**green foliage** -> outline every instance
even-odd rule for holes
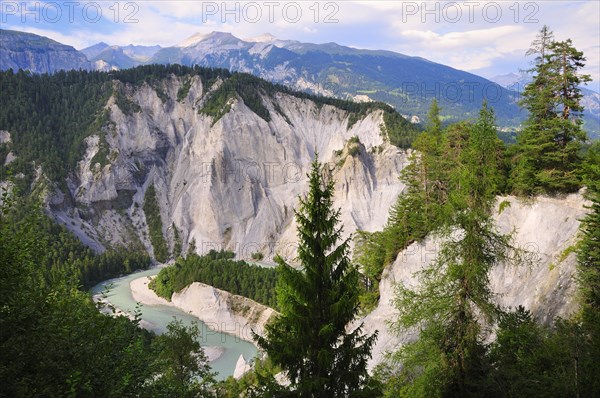
[[[271,360],[285,371],[291,383],[291,389],[270,385],[275,391],[276,396],[329,397],[358,396],[366,390],[368,377],[366,363],[377,334],[369,336],[362,334],[362,324],[351,332],[346,332],[346,325],[355,318],[358,308],[358,271],[351,264],[347,256],[348,240],[339,243],[341,230],[338,226],[340,213],[332,208],[334,181],[322,176],[320,162],[314,160],[309,177],[309,190],[306,197],[300,199],[299,209],[296,213],[299,241],[298,256],[302,269],[291,268],[280,256],[276,259],[279,264],[278,301],[281,314],[266,326],[265,337],[254,335],[259,347],[265,350]],[[374,392],[369,396],[378,396]]]
[[[419,134],[420,132],[419,128],[414,125],[391,108],[384,108],[384,131],[388,138],[391,144],[404,149],[410,148],[413,142]]]
[[[191,78],[187,78],[182,85],[178,90],[177,95],[177,100],[178,102],[182,102],[187,96],[191,87],[192,82]]]
[[[159,84],[155,84],[157,85],[153,85],[152,87],[156,93],[157,97],[164,103],[165,103],[169,100],[169,96],[168,95]]]
[[[40,209],[31,206],[15,205],[15,197],[3,191],[0,207],[0,309],[0,395],[15,397],[48,396],[115,397],[160,396],[209,396],[213,381],[198,341],[198,328],[185,328],[178,323],[170,324],[166,335],[153,339],[153,335],[139,327],[139,310],[132,321],[128,317],[101,312],[88,293],[81,290],[79,278],[85,267],[100,264],[121,267],[122,272],[131,272],[137,265],[133,263],[136,257],[126,251],[110,252],[95,256],[72,236],[43,215]],[[113,276],[100,265],[94,277],[109,278]],[[146,255],[145,266],[150,262]]]
[[[267,384],[275,384],[274,376],[282,370],[279,367],[275,366],[267,356],[265,359],[256,359],[253,364],[253,368],[242,376],[238,381],[231,376],[224,381],[220,382],[216,387],[217,396],[220,398],[234,398],[245,397],[260,398],[268,396]]]
[[[102,168],[109,163],[109,146],[106,140],[104,133],[100,133],[99,138],[98,151],[91,160],[92,167],[97,164]]]
[[[499,205],[498,214],[502,214],[503,211],[511,206],[511,202],[504,200]]]
[[[594,355],[593,341],[587,336],[588,330],[576,322],[557,319],[554,325],[549,327],[536,323],[529,312],[522,307],[501,316],[496,339],[490,346],[488,355],[491,367],[485,383],[489,395],[508,398],[517,397],[594,397],[600,392],[600,384],[597,378],[598,371],[597,348]]]
[[[133,272],[142,269],[146,269],[151,265],[151,260],[142,247],[115,247],[98,254],[83,244],[65,227],[58,224],[49,217],[42,213],[32,220],[27,221],[34,227],[45,243],[44,255],[35,261],[44,271],[45,278],[51,283],[55,279],[60,280],[65,273],[71,273],[84,289],[88,289],[105,280]],[[37,214],[37,207],[31,203],[31,198],[21,198],[19,206],[15,206],[5,217],[5,221],[17,226],[28,220],[27,215],[31,213]]]
[[[395,305],[400,315],[394,326],[398,332],[419,331],[419,340],[407,345],[394,355],[393,360],[403,364],[392,384],[405,396],[480,396],[484,392],[476,386],[484,378],[486,366],[485,347],[482,343],[484,327],[495,320],[499,311],[492,300],[493,295],[489,287],[489,273],[498,264],[518,260],[519,251],[511,246],[510,237],[496,232],[492,216],[492,211],[498,189],[500,150],[501,144],[496,135],[493,111],[484,104],[478,120],[467,131],[466,144],[458,154],[456,167],[447,175],[448,199],[447,204],[452,210],[445,222],[447,227],[439,230],[445,241],[442,245],[434,262],[416,274],[421,284],[415,289],[409,289],[402,285],[398,285]]]
[[[177,228],[174,222],[171,227],[173,231],[174,237],[174,242],[173,255],[175,258],[179,257],[182,253],[182,241],[180,232]]]
[[[514,192],[523,195],[532,195],[544,193],[556,193],[573,192],[579,189],[581,183],[579,172],[581,161],[579,154],[582,144],[586,139],[586,134],[582,129],[582,95],[579,86],[591,80],[589,75],[580,75],[579,70],[584,67],[585,56],[574,48],[570,39],[563,42],[554,42],[552,32],[545,25],[527,53],[537,55],[534,66],[530,71],[534,73],[533,81],[525,87],[521,104],[530,112],[524,128],[517,138],[517,149],[514,161],[516,165],[512,171],[510,183]]]
[[[401,180],[407,187],[391,209],[387,223],[382,231],[371,233],[358,230],[354,255],[356,261],[360,264],[365,283],[361,295],[361,308],[368,313],[377,304],[379,297],[378,285],[385,266],[395,260],[397,254],[411,243],[422,239],[430,232],[440,227],[449,215],[447,207],[449,184],[448,173],[451,169],[461,147],[454,147],[455,139],[447,138],[441,127],[439,116],[440,109],[435,101],[431,106],[428,129],[416,138],[412,146],[420,152],[413,152],[409,158],[410,162],[402,171]],[[452,127],[463,131],[464,127]]]
[[[256,261],[260,261],[263,260],[264,256],[262,252],[255,252],[251,254],[251,258]]]
[[[267,122],[271,120],[270,114],[263,102],[262,96],[266,96],[274,91],[274,86],[263,80],[251,75],[242,73],[234,73],[232,77],[224,81],[208,98],[199,112],[213,117],[213,124],[215,123],[230,110],[232,100],[239,96],[245,104],[256,114]]]
[[[10,131],[13,142],[13,149],[18,159],[7,167],[0,166],[4,174],[8,168],[14,175],[20,172],[33,176],[32,162],[42,166],[47,176],[54,181],[63,181],[68,170],[72,170],[83,154],[83,139],[87,136],[98,132],[99,125],[95,121],[102,118],[103,113],[102,109],[111,92],[110,85],[105,83],[98,73],[81,71],[60,72],[50,75],[38,75],[22,71],[14,73],[10,70],[5,72],[0,72],[0,90],[3,104],[0,108],[0,129]]]
[[[150,234],[150,238],[154,251],[154,255],[157,261],[164,263],[168,258],[169,255],[166,241],[163,234],[163,228],[158,201],[155,189],[152,184],[147,190],[144,199],[144,204],[143,208]]]
[[[566,321],[557,319],[551,328],[537,324],[523,308],[505,314],[494,304],[489,286],[489,272],[496,264],[510,262],[523,263],[522,252],[511,247],[510,238],[496,232],[491,217],[496,195],[503,187],[502,145],[496,137],[492,113],[485,105],[476,124],[449,127],[447,134],[450,145],[444,153],[455,165],[446,176],[446,222],[438,232],[445,238],[435,261],[417,274],[420,284],[415,291],[398,285],[395,304],[401,314],[393,326],[399,333],[418,332],[419,338],[391,355],[376,371],[376,377],[385,384],[385,395],[389,397],[459,397],[477,396],[512,397],[562,397],[597,396],[600,390],[598,359],[600,355],[600,319],[597,300],[600,283],[596,231],[600,231],[600,222],[594,222],[597,212],[600,155],[596,145],[590,148],[583,169],[586,182],[592,187],[587,194],[592,201],[591,212],[582,222],[583,241],[577,245],[579,262],[578,271],[582,304],[582,316]],[[420,207],[408,207],[423,213],[427,184],[421,182],[417,189]],[[489,345],[484,344],[484,339],[495,320],[499,321],[496,339]],[[378,238],[379,248],[372,244],[370,256],[383,261],[384,240]],[[423,143],[419,138],[414,147],[420,147]],[[566,250],[564,256],[574,250],[575,246]],[[425,150],[418,160],[426,159]],[[421,140],[430,138],[426,132]]]
[[[211,371],[207,359],[199,342],[201,336],[198,324],[185,327],[181,321],[176,320],[167,325],[167,332],[156,337],[153,342],[153,346],[158,354],[156,360],[156,367],[159,375],[150,388],[150,395],[164,397],[212,397],[212,386],[215,382],[214,375]]]
[[[347,128],[349,129],[357,122],[373,111],[382,110],[384,118],[383,132],[392,144],[404,148],[408,148],[419,133],[419,129],[400,115],[389,105],[378,102],[370,102],[360,103],[327,97],[323,97],[295,91],[281,85],[269,83],[252,75],[241,73],[234,73],[230,78],[223,81],[219,88],[212,93],[199,112],[213,117],[213,124],[230,110],[231,100],[238,97],[255,113],[267,122],[271,121],[271,116],[264,102],[266,100],[270,100],[276,110],[290,123],[288,117],[284,115],[273,96],[274,92],[279,92],[303,99],[307,99],[315,103],[319,109],[324,105],[330,105],[346,111],[349,115]]]
[[[213,125],[221,118],[231,110],[231,101],[234,97],[235,93],[222,84],[220,87],[211,93],[209,98],[205,101],[202,108],[200,108],[198,113],[213,117]]]
[[[180,291],[192,283],[199,282],[207,284],[234,294],[243,296],[273,308],[277,308],[277,303],[275,295],[275,287],[277,278],[275,269],[262,267],[249,264],[243,261],[233,261],[234,254],[230,252],[212,250],[205,255],[188,254],[186,258],[179,258],[174,265],[162,269],[155,279],[150,283],[150,287],[160,296],[170,300],[173,293]]]
[[[273,94],[279,92],[316,102],[317,106],[330,105],[346,111],[358,120],[370,112],[379,109],[384,111],[384,132],[392,144],[407,148],[418,133],[418,129],[402,117],[388,105],[381,103],[358,103],[297,92],[280,85],[275,85],[247,74],[237,73],[232,74],[225,70],[175,65],[146,65],[133,68],[107,72],[89,71],[62,71],[52,74],[34,74],[27,72],[0,71],[0,90],[4,104],[0,109],[0,130],[10,131],[13,141],[11,149],[18,158],[9,165],[0,164],[0,178],[4,179],[10,174],[24,173],[25,177],[17,182],[22,186],[28,188],[35,174],[32,165],[41,166],[46,176],[52,181],[63,184],[68,173],[73,171],[85,150],[84,139],[93,134],[103,135],[111,128],[105,107],[109,98],[114,95],[118,107],[126,114],[130,115],[141,111],[140,107],[128,94],[134,88],[146,84],[151,85],[164,103],[168,98],[160,87],[163,81],[173,75],[183,79],[184,83],[178,92],[178,101],[186,94],[193,76],[199,76],[205,87],[210,87],[211,83],[220,80],[224,83],[213,92],[199,111],[213,117],[215,122],[229,111],[229,100],[238,97],[255,113],[267,122],[272,119],[265,102],[270,101],[276,111],[289,121],[275,100]],[[93,160],[102,166],[106,164],[112,154],[108,152],[108,146],[102,141],[101,149]],[[5,158],[8,149],[4,145],[0,152],[0,158]]]
[[[580,291],[583,318],[586,324],[592,325],[591,329],[598,355],[600,355],[600,143],[596,142],[588,151],[583,168],[584,181],[587,187],[586,196],[591,202],[588,208],[589,212],[582,221],[580,227],[582,238],[579,243],[577,256],[578,262],[577,272]]]
[[[35,74],[24,71],[0,71],[0,91],[2,95],[2,105],[0,109],[0,129],[11,132],[13,150],[18,157],[16,161],[7,166],[0,162],[0,176],[3,180],[9,172],[13,175],[23,172],[27,177],[21,181],[24,187],[28,187],[34,173],[32,162],[42,167],[46,176],[52,181],[63,183],[68,173],[74,170],[77,163],[82,157],[85,149],[84,138],[93,134],[102,134],[108,119],[104,107],[113,93],[122,112],[130,114],[139,110],[139,106],[125,95],[123,85],[135,85],[149,84],[155,87],[157,81],[163,80],[172,75],[190,78],[197,75],[204,81],[231,75],[223,69],[191,68],[178,65],[147,65],[134,68],[108,72],[86,71],[62,71],[52,74]],[[101,153],[97,159],[102,165],[108,153]],[[113,80],[120,82],[119,88],[114,92]]]
[[[140,105],[136,103],[133,99],[129,98],[121,89],[117,89],[114,94],[115,96],[115,102],[119,109],[126,115],[133,115],[133,113],[140,113],[141,109]]]
[[[434,98],[431,103],[427,119],[426,129],[431,135],[435,136],[439,136],[442,132],[442,123],[440,113],[441,115],[441,109],[438,104],[437,99]]]
[[[143,395],[144,383],[152,376],[151,369],[146,366],[152,355],[147,334],[137,327],[138,318],[133,323],[124,317],[113,317],[99,312],[89,295],[78,289],[79,284],[75,267],[65,265],[62,275],[55,271],[51,278],[44,264],[53,250],[54,238],[38,227],[45,223],[39,210],[30,210],[15,223],[15,217],[20,216],[18,208],[11,206],[13,199],[5,195],[0,216],[0,297],[2,304],[0,311],[0,376],[2,382],[2,395],[18,397],[41,396],[68,396],[111,397]]]
[[[363,119],[366,115],[367,108],[363,108],[360,112],[351,112],[348,118],[347,129],[351,129],[357,122]]]
[[[348,155],[354,157],[355,157],[359,154],[361,149],[361,145],[362,145],[358,137],[359,136],[352,136],[348,141]]]

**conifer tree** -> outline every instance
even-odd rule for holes
[[[301,199],[296,215],[299,241],[298,256],[302,269],[291,268],[280,256],[276,259],[279,265],[280,279],[278,286],[278,298],[281,315],[266,327],[266,337],[255,336],[259,347],[266,351],[270,359],[284,370],[291,383],[291,395],[297,397],[344,397],[363,396],[368,376],[365,367],[377,335],[366,336],[362,332],[362,324],[351,332],[346,331],[347,324],[354,319],[358,309],[358,271],[350,262],[347,255],[349,238],[340,243],[342,229],[339,225],[340,211],[332,209],[333,203],[334,183],[329,176],[322,176],[320,163],[315,158],[309,176],[309,191],[306,197]]]
[[[400,332],[419,331],[419,338],[416,342],[406,345],[391,358],[402,363],[402,369],[396,379],[396,389],[389,395],[414,397],[431,396],[476,396],[475,383],[483,378],[485,366],[484,348],[482,342],[485,326],[491,324],[498,314],[498,310],[492,299],[492,293],[489,288],[489,273],[494,266],[501,262],[509,260],[510,248],[510,237],[498,233],[493,224],[492,213],[499,179],[498,154],[500,143],[496,135],[493,111],[484,104],[477,122],[470,128],[466,146],[459,155],[460,162],[449,176],[452,189],[448,199],[453,209],[449,227],[440,231],[444,241],[435,261],[419,273],[420,287],[413,290],[399,285],[395,304],[401,314],[394,327]]]
[[[375,305],[379,297],[378,283],[385,266],[395,260],[399,251],[415,240],[420,240],[443,223],[446,218],[444,210],[448,197],[447,174],[450,167],[447,158],[446,147],[447,143],[440,116],[441,111],[436,99],[433,99],[429,110],[426,129],[413,143],[414,150],[410,156],[408,164],[402,170],[400,180],[407,186],[390,210],[388,219],[383,232],[373,232],[359,231],[354,253],[368,284],[366,293],[361,295],[363,308],[368,310]]]
[[[526,56],[535,55],[534,64],[539,67],[545,63],[545,57],[547,50],[550,45],[554,40],[554,34],[546,24],[540,30],[530,47],[526,52]]]
[[[578,189],[580,182],[578,171],[581,161],[578,154],[582,143],[587,138],[581,127],[581,114],[583,107],[580,102],[582,96],[579,86],[590,81],[589,75],[583,75],[578,72],[584,66],[585,58],[582,53],[574,48],[570,39],[562,42],[553,42],[553,35],[547,26],[544,26],[526,55],[536,55],[533,68],[528,71],[534,73],[533,81],[525,87],[521,104],[530,113],[524,128],[517,138],[517,152],[516,165],[512,173],[513,190],[517,193],[527,195],[540,193],[570,192]]]
[[[430,107],[426,131],[417,138],[413,145],[415,150],[411,155],[409,164],[402,170],[400,179],[406,186],[405,192],[398,198],[397,202],[390,211],[390,216],[386,227],[394,240],[406,243],[423,238],[426,234],[442,225],[445,218],[444,207],[448,199],[448,165],[445,160],[446,139],[441,124],[440,114],[441,110],[434,98]],[[388,261],[393,260],[398,251],[404,247],[396,247]],[[409,239],[397,239],[405,236]]]
[[[442,127],[440,115],[441,109],[439,106],[436,98],[434,98],[431,103],[430,108],[428,112],[427,127],[427,132],[433,136],[440,136],[442,133]]]

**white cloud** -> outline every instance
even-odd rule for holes
[[[36,28],[27,26],[13,26],[9,25],[3,28],[11,30],[16,30],[31,33],[38,35],[47,37],[60,43],[72,46],[77,49],[82,49],[80,48],[86,47],[89,40],[86,34],[82,33],[81,35],[65,34],[51,30],[45,29]],[[96,42],[102,41],[98,35],[98,39]]]
[[[400,44],[393,49],[407,54],[421,56],[437,62],[449,65],[458,69],[469,71],[474,71],[491,66],[495,60],[514,52],[515,45],[521,41],[525,43],[522,39],[524,29],[520,26],[498,26],[491,28],[441,34],[430,30],[409,30],[403,31],[398,34],[401,38]]]
[[[419,45],[424,45],[431,49],[448,50],[463,49],[484,46],[488,46],[493,43],[503,40],[508,35],[522,32],[523,28],[519,26],[502,26],[493,28],[458,32],[452,32],[445,34],[439,34],[430,30],[426,31],[411,30],[399,32],[403,38],[416,39]]]

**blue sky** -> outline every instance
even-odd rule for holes
[[[101,41],[121,45],[133,44],[170,46],[179,43],[196,32],[227,31],[241,38],[254,37],[268,32],[280,38],[318,43],[335,42],[352,47],[389,50],[428,59],[487,77],[518,70],[529,65],[524,53],[543,23],[549,25],[558,40],[571,38],[578,49],[583,51],[588,59],[585,72],[591,74],[594,81],[589,87],[598,91],[600,79],[600,1],[458,1],[454,2],[390,1],[117,1],[20,1],[2,0],[0,7],[0,21],[2,28],[26,31],[43,35],[79,49]]]

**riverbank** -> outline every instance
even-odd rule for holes
[[[234,295],[228,292],[197,282],[190,285],[180,292],[173,294],[171,302],[158,296],[147,286],[153,277],[145,276],[131,281],[130,286],[132,297],[138,302],[145,305],[162,305],[175,307],[200,319],[212,330],[233,335],[237,338],[254,343],[252,331],[262,335],[268,322],[277,312],[273,309],[242,296]]]
[[[103,311],[110,314],[126,316],[132,318],[138,313],[140,321],[140,326],[157,334],[165,333],[169,323],[176,319],[182,321],[185,325],[198,324],[201,334],[200,342],[209,361],[211,369],[217,373],[217,380],[224,380],[235,372],[240,355],[250,361],[257,356],[257,347],[232,335],[213,330],[200,319],[186,311],[180,309],[172,303],[158,297],[150,289],[146,290],[147,296],[143,298],[144,305],[139,306],[141,297],[133,298],[131,283],[136,280],[140,280],[138,284],[143,285],[149,283],[148,277],[152,277],[160,271],[160,266],[148,270],[136,272],[128,275],[103,282],[92,288],[91,292],[96,300],[102,300],[107,306]],[[116,310],[113,312],[108,306],[112,307]],[[139,295],[141,289],[136,289]]]

